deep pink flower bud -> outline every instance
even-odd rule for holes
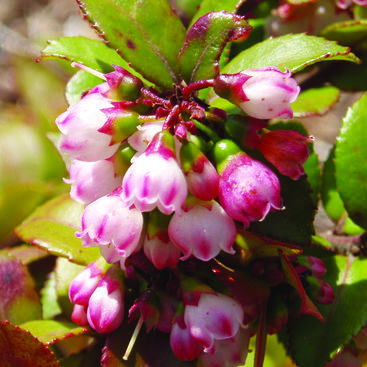
[[[365,0],[337,0],[337,6],[341,9],[346,9],[355,3],[356,4],[363,7],[367,7],[367,1]]]
[[[119,195],[119,191],[112,194],[101,198],[88,205],[83,212],[82,221],[82,231],[76,234],[82,241],[84,246],[107,246],[112,244],[114,248],[123,259],[129,256],[137,249],[139,242],[143,226],[143,218],[140,211],[126,205]]]
[[[194,143],[190,142],[181,146],[180,155],[181,166],[186,178],[189,190],[193,195],[202,200],[210,201],[216,198],[218,194],[219,182],[219,176],[214,166],[213,165]]]
[[[170,333],[172,329],[173,323],[177,309],[178,309],[179,302],[177,298],[173,296],[169,296],[167,293],[159,292],[159,319],[157,325],[156,323],[156,328],[161,331],[166,333]]]
[[[180,211],[187,195],[187,186],[185,178],[175,158],[174,141],[172,135],[166,131],[157,134],[144,153],[135,160],[124,176],[122,184],[124,200],[130,205],[134,204],[136,208],[143,212],[150,211],[157,207],[163,213],[168,215],[175,211]]]
[[[192,255],[201,260],[207,261],[215,257],[222,250],[233,255],[234,251],[232,248],[236,235],[236,230],[234,222],[217,202],[212,201],[210,202],[186,203],[184,206],[184,212],[180,215],[174,214],[170,222],[168,230],[169,235],[172,241],[184,254],[183,261]]]
[[[247,357],[250,338],[250,333],[249,329],[240,329],[234,337],[229,339],[221,340],[216,340],[212,349],[205,353],[205,352],[200,355],[198,361],[198,367],[235,367],[244,365]]]
[[[56,123],[62,134],[58,143],[58,149],[72,158],[85,161],[95,161],[105,159],[110,157],[115,153],[118,148],[118,144],[112,145],[111,136],[98,131],[109,120],[103,109],[110,109],[114,107],[110,100],[99,93],[92,91],[83,97],[80,101],[69,107],[67,111],[62,114],[56,119]]]
[[[324,263],[321,259],[311,256],[298,256],[298,261],[300,264],[305,266],[311,270],[313,276],[317,278],[321,278],[325,275],[326,271],[326,268]]]
[[[272,131],[263,131],[261,135],[262,144],[258,145],[257,148],[265,157],[270,162],[278,169],[280,173],[293,179],[294,180],[298,180],[304,173],[304,169],[302,165],[307,159],[309,155],[309,150],[307,144],[308,143],[313,141],[313,137],[306,137],[296,131],[288,130],[276,130]]]
[[[86,326],[88,325],[87,312],[87,306],[85,305],[74,304],[73,311],[71,317],[72,321],[76,323],[81,326]]]
[[[91,327],[100,333],[107,333],[112,331],[119,327],[123,319],[124,313],[124,297],[123,290],[122,273],[120,269],[116,267],[113,267],[108,270],[106,274],[99,283],[96,289],[90,298],[88,307],[87,316],[88,321]]]
[[[73,160],[69,169],[70,179],[63,179],[66,183],[71,184],[70,196],[74,200],[84,204],[88,204],[96,200],[101,197],[110,193],[121,184],[121,178],[115,174],[114,164],[109,160],[103,160],[92,162]]]
[[[280,193],[280,184],[278,179],[274,172],[267,166],[243,153],[239,153],[230,157],[225,163],[220,170],[219,201],[229,216],[234,219],[242,222],[246,228],[249,226],[250,222],[263,220],[271,209],[280,210],[283,208]]]
[[[333,290],[331,286],[327,283],[320,279],[310,276],[308,277],[307,278],[308,286],[306,289],[307,293],[312,299],[321,304],[329,304],[333,302],[335,298],[335,295]]]
[[[69,295],[70,301],[74,304],[84,305],[87,306],[89,301],[90,297],[96,288],[99,282],[102,278],[106,269],[106,268],[101,261],[97,262],[97,261],[91,263],[78,274],[72,281],[69,287]]]
[[[203,352],[203,347],[201,343],[196,340],[192,337],[188,328],[184,325],[181,327],[176,321],[172,327],[170,338],[170,343],[172,350],[176,356],[178,358],[185,361],[190,361],[195,359]]]
[[[212,293],[213,294],[201,294],[199,301],[197,305],[186,305],[185,307],[184,320],[189,329],[191,336],[204,346],[204,351],[209,350],[214,346],[215,340],[223,340],[233,338],[238,332],[243,320],[244,312],[240,304],[232,298],[225,295]]]
[[[225,74],[218,76],[215,80],[214,88],[216,93],[222,97],[227,99],[241,108],[244,112],[253,117],[261,119],[269,119],[275,117],[280,117],[291,118],[293,114],[290,104],[296,100],[300,91],[296,81],[292,78],[290,71],[283,73],[276,67],[267,67],[265,68],[244,70],[240,73],[231,75]]]

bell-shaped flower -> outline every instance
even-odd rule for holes
[[[89,162],[76,160],[73,160],[69,168],[70,179],[63,179],[66,183],[71,184],[71,188],[70,195],[73,200],[84,204],[88,204],[96,200],[101,197],[110,193],[121,184],[121,180],[122,178],[116,175],[114,165],[111,160],[101,160],[93,162]]]
[[[95,161],[105,159],[110,157],[115,153],[118,148],[118,144],[112,144],[112,136],[98,131],[110,120],[104,110],[114,108],[112,101],[105,97],[101,94],[92,90],[79,101],[69,107],[67,111],[58,116],[56,120],[57,125],[62,134],[58,142],[58,149],[63,153],[69,155],[72,159],[76,159],[86,161]]]
[[[183,261],[192,255],[203,261],[207,261],[215,257],[222,250],[233,255],[234,251],[232,248],[236,235],[236,230],[234,222],[226,213],[222,207],[216,201],[206,202],[201,202],[197,201],[192,203],[188,202],[184,205],[184,212],[180,215],[174,214],[170,222],[168,230],[169,235],[172,241],[184,254]]]
[[[111,254],[115,258],[116,252],[124,258],[131,255],[138,247],[143,226],[143,220],[142,213],[133,207],[127,206],[120,196],[120,190],[116,190],[114,193],[103,197],[93,202],[86,207],[83,213],[82,220],[82,231],[77,233],[77,237],[81,238],[84,246],[104,246],[113,245]]]
[[[173,324],[170,336],[170,342],[171,348],[177,358],[186,361],[190,361],[195,359],[202,353],[203,349],[203,345],[191,336],[190,331],[184,323],[178,323],[177,321]]]
[[[122,278],[122,273],[120,269],[116,267],[111,267],[106,273],[91,296],[88,304],[87,317],[89,323],[91,327],[100,333],[107,333],[112,331],[119,327],[123,319],[124,313],[124,294]]]
[[[313,141],[313,137],[306,137],[296,131],[288,130],[276,130],[272,131],[262,131],[261,138],[262,143],[257,146],[257,149],[264,155],[267,160],[277,168],[280,173],[294,180],[298,180],[304,173],[304,169],[302,165],[307,159],[309,155],[308,143]]]
[[[216,340],[224,340],[232,338],[237,334],[243,321],[244,313],[241,305],[234,299],[225,295],[217,293],[203,293],[200,297],[197,305],[185,305],[184,321],[190,332],[191,336],[203,345],[204,351],[208,351],[213,347]]]
[[[175,153],[173,136],[167,131],[156,134],[144,153],[136,159],[127,171],[122,181],[123,193],[124,199],[128,205],[133,205],[142,212],[151,211],[157,207],[163,213],[168,215],[175,211],[180,211],[187,195],[187,186],[185,178],[175,158]]]
[[[283,209],[280,193],[280,184],[278,179],[274,172],[264,164],[254,159],[242,152],[230,156],[222,166],[219,187],[219,201],[229,216],[234,219],[242,222],[246,229],[252,221],[260,221],[264,219],[270,210],[279,210]]]
[[[81,326],[86,326],[88,325],[87,312],[88,307],[87,305],[83,305],[75,304],[73,308],[72,314],[71,317],[72,321],[76,323]]]
[[[182,169],[186,177],[189,191],[195,196],[200,199],[209,201],[214,199],[218,196],[219,180],[219,176],[214,166],[213,165],[199,148],[193,143],[189,142],[181,146],[180,153],[180,161]]]
[[[106,269],[104,262],[100,261],[96,261],[91,263],[78,274],[72,281],[69,287],[69,295],[70,301],[74,304],[84,305],[88,305],[89,299],[92,294],[96,288],[99,282],[102,278]]]
[[[291,76],[291,71],[283,73],[276,67],[270,66],[265,68],[245,70],[237,74],[224,74],[217,77],[214,84],[215,92],[222,97],[227,99],[235,104],[250,116],[260,119],[268,119],[276,117],[291,118],[293,114],[290,104],[297,99],[300,89],[295,80]]]
[[[201,354],[198,359],[198,367],[235,367],[245,365],[249,347],[250,335],[250,330],[241,328],[233,338],[222,340],[216,340],[212,349],[208,351]]]

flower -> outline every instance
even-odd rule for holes
[[[300,91],[296,81],[292,78],[290,71],[283,73],[276,67],[270,66],[265,68],[245,70],[237,74],[224,74],[217,77],[214,84],[215,92],[222,97],[227,99],[241,108],[244,112],[253,117],[260,119],[268,119],[276,117],[282,117],[291,118],[293,114],[290,104],[296,100]]]
[[[58,149],[72,158],[84,161],[95,161],[105,159],[110,157],[115,153],[118,148],[118,144],[111,144],[112,137],[99,131],[109,119],[103,109],[110,109],[114,107],[111,100],[105,97],[97,89],[93,89],[79,101],[69,107],[67,111],[58,116],[56,120],[57,125],[62,134],[58,142]]]
[[[101,160],[93,162],[89,162],[76,160],[72,160],[69,170],[70,179],[63,179],[66,183],[71,184],[70,196],[74,200],[84,204],[88,204],[96,200],[101,197],[110,193],[121,184],[121,178],[115,174],[114,165],[110,160]]]
[[[132,207],[127,206],[120,196],[120,189],[113,193],[103,197],[93,202],[86,207],[82,216],[82,231],[77,233],[77,237],[81,238],[84,246],[100,246],[102,255],[107,256],[106,260],[110,262],[115,262],[118,254],[123,266],[124,260],[134,252],[138,247],[143,226],[143,220],[142,213],[138,210]],[[105,246],[106,250],[102,250]]]
[[[203,261],[207,261],[215,257],[222,250],[228,253],[235,253],[232,248],[236,235],[236,229],[233,221],[216,201],[204,202],[185,205],[184,212],[180,215],[174,214],[167,229],[172,242],[184,253],[183,261],[192,255]]]
[[[83,305],[75,304],[73,308],[72,314],[71,317],[72,321],[76,323],[81,326],[86,326],[88,325],[87,312],[88,307],[85,305]]]
[[[238,153],[230,157],[230,158],[223,167],[220,178],[219,189],[219,202],[230,217],[243,223],[246,229],[250,223],[249,222],[263,220],[271,209],[279,210],[283,208],[280,193],[280,184],[278,178],[272,170],[262,163],[250,157],[244,153]]]
[[[136,208],[143,212],[150,211],[157,207],[163,213],[168,215],[175,211],[180,211],[181,207],[187,196],[187,186],[185,178],[175,158],[174,149],[174,141],[172,135],[166,131],[156,134],[144,153],[136,159],[127,171],[123,179],[122,185],[124,199],[128,205],[134,204]]]
[[[124,313],[124,301],[122,277],[121,271],[116,267],[111,267],[101,280],[89,300],[87,314],[88,321],[91,327],[100,333],[107,333],[112,331],[119,327],[123,319]]]
[[[217,293],[201,294],[197,305],[185,305],[184,320],[192,337],[203,345],[204,351],[208,351],[213,347],[216,340],[225,340],[233,337],[238,333],[244,317],[244,312],[240,304],[232,298],[222,294]]]
[[[314,141],[312,137],[306,137],[296,131],[288,130],[276,130],[272,131],[262,131],[261,138],[262,143],[257,146],[257,149],[264,155],[266,159],[278,169],[280,173],[294,180],[298,180],[304,173],[304,169],[302,165],[307,159],[309,155],[309,151],[307,143]]]

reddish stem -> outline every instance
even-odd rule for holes
[[[183,88],[182,93],[184,99],[188,99],[193,91],[203,89],[210,87],[213,87],[214,85],[215,80],[213,79],[209,79],[207,80],[201,80],[188,85],[187,87]]]
[[[170,101],[166,99],[162,98],[158,96],[144,87],[141,89],[141,93],[146,97],[153,101],[166,107],[167,108],[171,108],[172,106]]]

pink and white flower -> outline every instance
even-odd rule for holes
[[[72,160],[69,170],[70,178],[64,180],[66,183],[71,184],[71,188],[70,195],[73,200],[84,204],[88,204],[96,200],[101,197],[110,193],[121,184],[121,177],[116,175],[113,162],[109,160],[101,160],[93,162],[89,162],[76,160]]]
[[[300,91],[300,88],[295,80],[290,76],[292,75],[290,71],[283,73],[276,67],[269,66],[265,68],[245,70],[237,74],[225,74],[221,75],[216,78],[214,87],[217,94],[224,98],[228,99],[239,107],[250,116],[260,119],[268,119],[276,117],[291,118],[294,114],[289,104],[296,100]]]
[[[232,298],[222,294],[210,293],[203,293],[200,297],[197,305],[185,305],[184,320],[192,337],[203,345],[205,353],[214,347],[215,341],[229,339],[235,337],[239,330],[243,322],[244,312],[240,304]]]
[[[280,193],[280,184],[278,179],[274,172],[267,166],[243,153],[238,153],[231,157],[226,163],[225,167],[221,172],[219,188],[219,201],[229,216],[234,219],[242,222],[246,228],[249,226],[250,222],[263,220],[270,210],[279,210],[283,209]]]
[[[150,211],[157,207],[163,213],[168,215],[175,211],[180,211],[187,195],[187,186],[185,178],[175,158],[173,137],[167,132],[163,132],[157,134],[144,153],[135,160],[126,173],[122,183],[124,199],[128,205],[134,204],[136,208],[143,212]]]
[[[112,137],[99,131],[107,122],[108,118],[104,110],[114,108],[112,101],[102,95],[101,93],[97,92],[98,88],[85,95],[79,102],[70,106],[67,111],[58,116],[56,120],[57,125],[62,134],[58,143],[58,149],[63,153],[69,155],[72,159],[76,159],[84,161],[95,161],[105,159],[110,157],[115,153],[118,148],[119,144],[112,144]]]
[[[232,248],[236,235],[236,230],[234,222],[217,202],[212,201],[210,202],[203,202],[193,205],[189,204],[185,204],[184,211],[181,215],[174,214],[170,222],[168,230],[169,235],[172,241],[184,254],[182,260],[185,260],[192,255],[203,261],[208,261],[216,256],[222,250],[233,255],[234,251]]]
[[[97,287],[91,296],[88,304],[87,317],[89,323],[91,327],[100,333],[107,333],[112,331],[119,327],[124,317],[124,299],[122,277],[121,270],[115,267],[113,267],[108,270],[106,274],[99,283]]]
[[[118,191],[97,200],[87,206],[83,212],[82,221],[82,231],[76,234],[81,239],[84,246],[98,246],[107,247],[109,256],[114,255],[106,260],[111,261],[116,258],[116,251],[120,255],[121,259],[125,259],[133,253],[138,247],[143,226],[143,220],[142,213],[138,210],[127,205],[121,198]]]

